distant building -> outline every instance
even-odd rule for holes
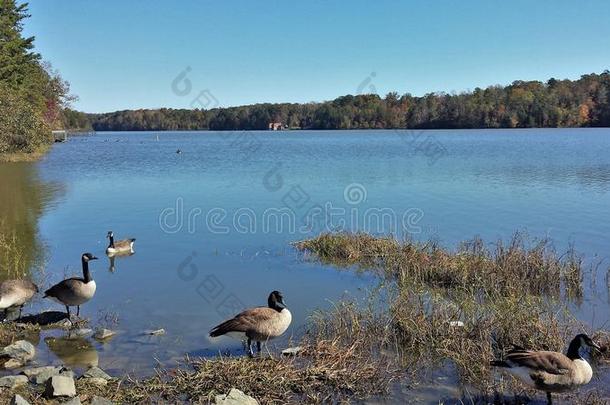
[[[283,130],[284,128],[283,124],[280,122],[270,122],[268,126],[268,130],[275,130],[273,131],[279,130]]]

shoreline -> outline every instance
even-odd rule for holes
[[[47,154],[51,149],[53,144],[44,144],[35,150],[31,152],[20,152],[0,153],[0,163],[13,163],[30,162],[34,162],[39,160]]]

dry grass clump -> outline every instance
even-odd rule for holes
[[[558,296],[563,288],[569,296],[581,296],[582,260],[571,249],[563,255],[558,255],[549,240],[532,241],[517,232],[507,244],[500,240],[491,248],[487,247],[480,238],[460,244],[456,251],[447,250],[434,241],[423,243],[412,241],[400,243],[394,239],[386,237],[378,238],[362,233],[325,233],[315,238],[295,243],[297,249],[313,253],[324,262],[339,265],[359,265],[385,271],[387,275],[400,280],[407,279],[432,288],[461,289],[490,293],[519,291],[532,294]]]

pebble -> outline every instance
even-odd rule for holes
[[[101,340],[107,339],[115,335],[117,333],[114,331],[109,329],[103,328],[98,330],[97,330],[95,334],[94,333],[94,338]]]
[[[162,328],[154,330],[149,330],[144,333],[148,335],[152,335],[156,336],[159,335],[163,335],[167,332]]]
[[[0,351],[0,356],[8,357],[22,362],[24,363],[32,359],[35,355],[36,351],[34,346],[30,342],[23,340],[19,340],[8,346],[7,346]]]
[[[106,380],[110,380],[112,377],[105,372],[100,368],[95,366],[90,368],[84,373],[82,377],[85,378],[98,378]]]
[[[282,355],[287,356],[295,356],[299,354],[303,349],[301,346],[295,346],[297,347],[293,347],[282,350]]]
[[[16,375],[12,376],[8,376],[2,377],[0,379],[0,387],[9,388],[14,388],[21,385],[27,384],[28,380],[27,376],[21,375]]]
[[[252,397],[247,395],[238,389],[232,388],[228,394],[218,395],[215,398],[215,405],[259,405],[258,401]]]
[[[3,367],[6,369],[13,369],[18,368],[23,366],[25,364],[21,361],[16,359],[10,359],[4,363]]]

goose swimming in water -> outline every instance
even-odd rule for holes
[[[593,372],[591,366],[582,356],[582,351],[587,348],[599,349],[600,348],[587,334],[579,334],[571,341],[566,355],[558,352],[546,351],[532,351],[517,347],[508,352],[504,360],[491,362],[492,366],[499,367],[516,377],[529,386],[547,392],[547,403],[552,405],[552,393],[557,393],[569,391],[586,384],[591,380]]]
[[[133,246],[136,239],[134,238],[116,241],[114,240],[114,236],[112,231],[108,231],[107,236],[109,240],[109,244],[106,250],[106,254],[109,255],[119,254],[126,253],[133,253]]]
[[[89,268],[89,261],[99,259],[90,253],[84,253],[81,258],[83,275],[83,278],[76,277],[63,280],[46,291],[44,297],[47,297],[65,306],[69,319],[70,317],[70,306],[77,306],[77,316],[79,316],[80,309],[80,305],[88,301],[94,296],[96,289],[96,284],[91,276]]]
[[[214,327],[210,332],[210,337],[216,337],[227,334],[238,334],[247,338],[247,348],[249,357],[253,357],[252,345],[252,341],[257,342],[257,349],[260,354],[261,348],[261,342],[266,342],[283,334],[287,329],[291,323],[292,317],[290,312],[284,303],[282,294],[277,291],[273,291],[268,298],[268,306],[247,309],[234,317]]]
[[[0,309],[4,310],[5,317],[8,309],[12,307],[19,307],[19,318],[21,318],[23,305],[27,302],[38,292],[38,288],[35,284],[28,280],[18,279],[8,280],[0,283]]]

